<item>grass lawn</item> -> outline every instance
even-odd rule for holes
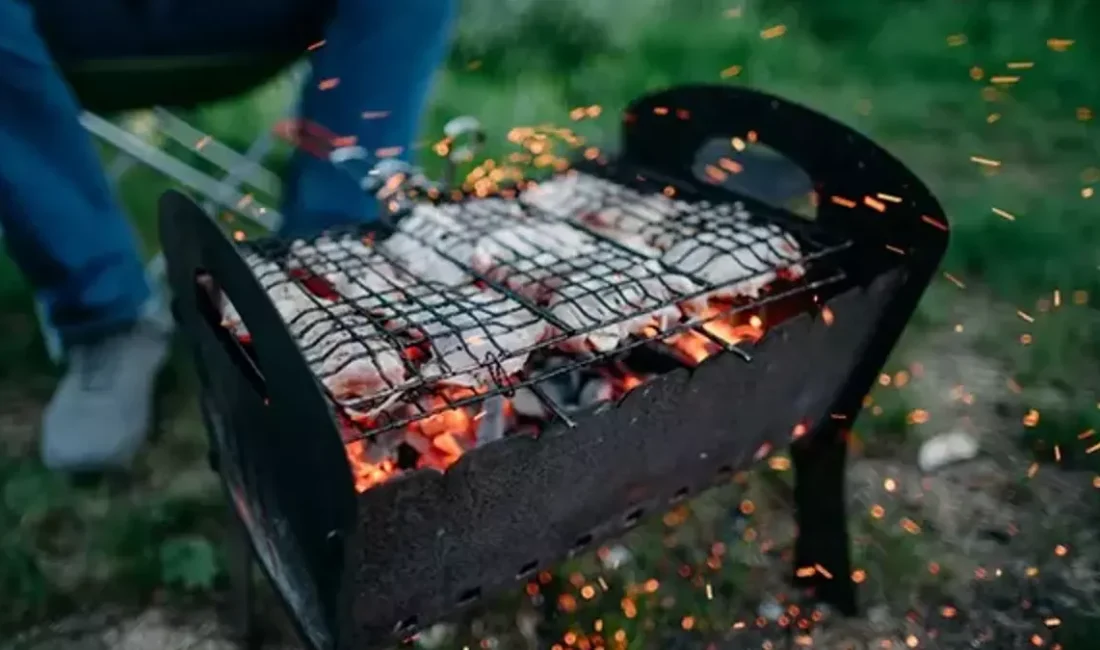
[[[1100,236],[1100,136],[1091,112],[1100,105],[1100,79],[1093,71],[1100,45],[1088,37],[1100,21],[1100,6],[1077,0],[851,2],[667,0],[538,2],[468,2],[459,35],[426,126],[427,144],[454,115],[475,114],[491,129],[489,156],[509,152],[504,134],[512,125],[569,124],[593,143],[613,146],[617,110],[644,91],[684,82],[744,83],[808,105],[866,132],[906,162],[933,188],[945,206],[954,231],[942,278],[931,288],[891,369],[918,362],[928,338],[958,335],[961,348],[1001,369],[997,380],[1011,387],[1012,398],[993,410],[1005,436],[1028,441],[1041,460],[1057,456],[1072,467],[1090,467],[1079,432],[1100,428]],[[217,539],[219,494],[203,467],[203,439],[189,396],[190,376],[182,362],[165,381],[163,434],[129,484],[82,488],[45,473],[33,459],[35,417],[53,382],[34,327],[28,292],[8,260],[0,260],[0,511],[0,591],[9,605],[0,614],[0,634],[76,606],[88,593],[128,603],[155,598],[204,598],[222,583]],[[291,91],[283,82],[234,101],[196,111],[187,117],[226,143],[242,148],[280,115]],[[918,393],[883,389],[874,396],[884,409],[860,420],[860,438],[905,441],[906,415],[913,408],[931,408]],[[126,178],[120,190],[146,242],[154,242],[153,205],[167,183],[144,169]],[[571,123],[569,109],[594,104],[605,108],[599,118]],[[666,611],[661,626],[680,620]],[[727,576],[732,585],[746,575]]]

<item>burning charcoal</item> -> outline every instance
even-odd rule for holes
[[[529,388],[524,387],[516,390],[512,400],[513,407],[518,415],[543,420],[548,418],[550,414],[549,409],[545,406],[540,398]]]
[[[506,426],[504,407],[504,397],[500,395],[495,395],[488,398],[484,403],[481,417],[476,433],[477,446],[481,446],[503,438]]]
[[[611,381],[602,377],[593,377],[586,382],[582,388],[577,399],[579,407],[583,409],[611,401],[615,395],[615,387]]]
[[[408,443],[404,442],[397,447],[396,454],[396,464],[399,469],[415,469],[420,456],[420,452]]]
[[[550,402],[555,406],[569,410],[575,408],[577,395],[579,388],[579,379],[575,382],[564,376],[560,376],[557,378],[545,381],[539,384],[539,388],[541,389],[546,400]]]
[[[581,376],[580,369],[575,367],[570,370],[563,369],[577,364],[577,359],[565,356],[549,356],[543,361],[544,369],[541,374],[557,373],[547,381],[560,384],[565,394],[576,394],[581,385]]]

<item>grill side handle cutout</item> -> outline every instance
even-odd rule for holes
[[[816,220],[817,209],[812,200],[814,184],[809,174],[786,156],[763,143],[750,143],[742,137],[732,137],[716,136],[705,142],[695,155],[691,170],[693,179],[701,183],[710,184],[756,200],[810,221]]]
[[[623,115],[623,159],[671,178],[692,179],[697,155],[712,139],[725,138],[736,147],[735,138],[764,145],[806,173],[812,182],[817,204],[816,221],[825,227],[867,244],[870,251],[882,251],[887,245],[895,249],[886,260],[908,257],[907,263],[935,267],[946,249],[949,227],[942,208],[929,189],[902,163],[865,136],[835,120],[790,101],[745,87],[700,84],[679,86],[642,97],[628,106]]]
[[[198,270],[194,279],[195,300],[198,311],[207,325],[217,338],[227,356],[260,398],[266,403],[269,398],[265,379],[257,364],[254,352],[220,324],[220,311],[217,305],[217,298],[221,291],[209,273],[204,270]]]

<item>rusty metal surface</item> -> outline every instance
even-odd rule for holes
[[[625,396],[621,402],[544,432],[539,439],[512,436],[470,451],[443,474],[421,469],[356,495],[329,402],[273,306],[233,243],[185,197],[171,194],[162,205],[162,233],[179,318],[194,350],[212,411],[229,424],[211,427],[213,448],[242,518],[253,517],[252,543],[281,594],[304,638],[315,648],[375,648],[389,645],[425,625],[513,583],[523,576],[636,524],[639,519],[747,467],[766,448],[789,444],[796,424],[827,438],[843,434],[842,426],[818,426],[836,412],[850,423],[858,413],[859,402],[901,332],[946,246],[946,224],[937,202],[904,167],[861,136],[808,111],[752,91],[691,87],[645,97],[626,112],[627,154],[657,166],[654,176],[683,174],[691,142],[733,131],[722,120],[758,121],[763,142],[773,133],[783,155],[802,145],[808,150],[791,158],[810,173],[823,199],[819,222],[856,242],[839,262],[847,278],[823,295],[836,320],[803,314],[773,328],[752,350],[751,362],[731,352],[715,355],[695,368],[670,371]],[[202,271],[231,298],[249,329],[255,354],[249,357],[218,323],[195,280]],[[640,129],[661,129],[652,115],[669,115],[668,106],[687,106],[672,113],[707,117],[701,126],[684,118],[658,138],[641,137]],[[855,200],[880,192],[899,197],[898,212],[887,216]],[[834,153],[840,162],[830,167],[828,145],[848,148]],[[811,123],[783,131],[789,118]],[[827,201],[833,192],[856,207]],[[800,140],[816,128],[817,144]],[[676,154],[661,164],[661,151]]]
[[[719,483],[752,464],[755,455],[766,445],[776,448],[788,445],[796,424],[813,425],[829,415],[831,405],[874,326],[875,319],[899,284],[898,272],[878,279],[868,290],[854,288],[830,303],[837,317],[832,327],[807,314],[781,325],[756,346],[751,364],[730,353],[713,357],[694,370],[676,370],[628,394],[621,403],[577,422],[576,429],[558,428],[536,440],[511,437],[465,456],[445,474],[418,472],[359,495],[357,523],[345,546],[346,578],[341,599],[341,648],[367,648],[408,635],[410,626],[426,624],[586,547],[635,525],[639,516],[663,512],[669,503]]]

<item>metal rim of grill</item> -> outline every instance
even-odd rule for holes
[[[735,202],[713,203],[701,197],[693,187],[677,181],[675,191],[685,204],[659,223],[647,225],[647,237],[675,241],[709,233],[711,257],[753,255],[759,269],[751,275],[715,283],[640,252],[584,224],[580,219],[555,216],[522,200],[510,199],[523,213],[522,219],[493,208],[487,199],[514,196],[531,186],[524,183],[487,196],[442,194],[431,201],[435,206],[459,208],[450,214],[464,230],[451,236],[447,244],[472,246],[484,238],[495,239],[499,230],[518,225],[543,226],[562,223],[589,240],[592,248],[567,260],[530,239],[523,243],[553,260],[539,263],[517,251],[513,262],[525,262],[523,274],[534,284],[599,265],[627,268],[650,264],[648,274],[616,277],[614,269],[593,278],[603,284],[600,289],[623,296],[625,287],[642,287],[645,279],[661,282],[669,297],[655,297],[645,291],[644,305],[625,309],[608,304],[605,293],[588,288],[564,301],[574,303],[587,296],[597,297],[604,312],[615,312],[611,318],[588,317],[587,326],[568,326],[542,305],[480,272],[425,237],[392,228],[383,230],[401,232],[472,278],[457,286],[419,278],[403,262],[373,243],[379,226],[335,229],[301,241],[308,246],[326,240],[338,246],[345,258],[313,246],[309,254],[301,254],[285,239],[265,238],[239,243],[244,251],[256,254],[254,261],[275,262],[280,271],[256,274],[267,290],[281,283],[295,283],[313,304],[287,323],[292,329],[310,316],[300,336],[323,323],[336,328],[348,338],[318,355],[310,349],[324,342],[324,335],[301,347],[308,361],[320,364],[345,343],[359,344],[365,352],[346,358],[333,373],[359,359],[369,358],[375,368],[383,367],[376,354],[379,345],[398,350],[407,378],[398,383],[383,375],[385,387],[361,398],[340,399],[321,383],[329,401],[355,432],[345,432],[344,443],[370,438],[446,410],[468,407],[497,395],[510,395],[518,388],[529,388],[558,420],[572,427],[572,417],[538,388],[540,383],[557,375],[619,357],[643,345],[658,343],[690,330],[702,335],[721,349],[751,361],[747,341],[732,344],[707,331],[705,324],[844,281],[846,273],[829,265],[826,258],[847,250],[853,242],[817,229],[812,222],[738,194],[735,201],[752,207],[748,219],[732,218],[717,211]],[[509,360],[550,351],[563,342],[750,281],[791,265],[805,266],[805,276],[781,290],[756,299],[735,301],[706,315],[688,317],[647,337],[627,336],[613,350],[573,355],[574,361],[543,371],[506,374],[501,365]],[[424,375],[405,352],[411,348],[429,348],[431,357],[447,364],[433,342],[445,336],[457,336],[472,359],[467,339],[471,329],[480,330],[495,348],[484,361],[457,368],[444,367],[442,374]],[[653,197],[659,193],[654,182],[639,172],[629,173],[602,165],[579,165],[568,173],[590,174],[622,189]],[[513,330],[543,321],[555,329],[534,344],[508,350],[498,344],[500,317],[524,312],[524,321],[509,324]],[[478,305],[496,320],[486,321],[465,311],[475,326],[459,326],[447,300],[429,300],[429,296],[468,293],[475,287],[494,300]],[[415,395],[470,371],[484,371],[491,379],[461,398],[442,391],[433,392],[443,403],[427,409]],[[332,270],[345,274],[363,295],[348,299],[325,282],[320,292],[313,283]],[[417,322],[443,331],[433,336],[411,335],[408,327],[396,330],[387,321],[395,316],[406,320],[412,314],[427,314],[430,320]],[[776,250],[768,238],[747,231],[750,226],[766,226],[769,235],[788,235],[798,240],[800,255]],[[386,413],[365,422],[361,414],[402,396],[413,413],[403,416]],[[632,205],[620,195],[592,196],[589,211],[615,207],[629,211]],[[332,311],[341,307],[372,325],[373,334],[363,335]],[[368,272],[386,278],[384,271],[399,273],[401,282],[387,277],[388,288],[381,291],[366,286],[359,275]],[[666,281],[668,276],[688,277],[699,289],[680,293]],[[762,244],[786,262],[779,266],[763,260],[753,249]],[[347,242],[370,245],[371,257],[365,259],[348,251]],[[555,285],[557,293],[571,285]]]

